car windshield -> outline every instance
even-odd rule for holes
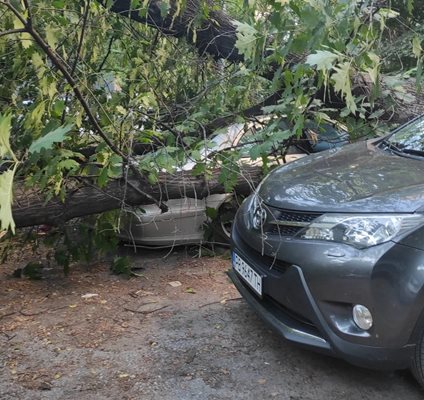
[[[424,115],[418,119],[403,127],[390,136],[383,142],[392,150],[408,154],[424,156]]]

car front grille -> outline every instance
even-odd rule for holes
[[[245,253],[249,260],[253,261],[256,264],[263,266],[266,270],[270,270],[277,271],[280,273],[285,273],[292,264],[288,262],[283,261],[276,258],[265,254],[262,254],[258,251],[254,249],[243,240],[244,247],[243,248],[243,252]]]
[[[271,207],[269,208],[271,216],[268,221],[268,226],[267,233],[277,235],[289,237],[294,236],[299,232],[306,227],[317,218],[323,214],[321,213],[301,212],[299,211],[283,210]]]

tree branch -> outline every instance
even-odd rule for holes
[[[109,42],[106,54],[103,59],[98,68],[97,69],[98,74],[103,68],[108,58],[111,53],[113,43],[116,38],[114,35],[112,35]]]
[[[77,67],[84,40],[85,33],[87,25],[89,12],[90,8],[90,0],[87,0],[85,7],[83,18],[83,21],[79,41],[74,62],[71,68],[70,75],[74,75],[76,68]],[[66,107],[69,100],[69,92],[67,92],[65,97],[64,106],[63,113],[62,111],[61,123],[64,124],[66,115]]]
[[[114,153],[120,156],[124,162],[131,170],[140,181],[140,183],[147,180],[136,167],[134,161],[126,156],[108,137],[101,127],[97,119],[91,110],[81,91],[80,91],[74,78],[60,57],[48,44],[33,27],[32,20],[30,24],[9,1],[1,1],[20,21],[24,25],[26,32],[30,34],[35,41],[48,57],[53,64],[57,67],[73,90],[76,97],[82,106],[95,130],[97,133]],[[153,198],[149,199],[157,204],[160,209],[164,212],[168,210],[167,206]],[[145,193],[139,193],[148,197],[149,195]]]
[[[27,32],[25,28],[20,28],[22,29],[14,29],[8,30],[1,32],[0,33],[0,37],[2,37],[8,35],[21,33],[25,33]]]

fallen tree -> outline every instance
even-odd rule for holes
[[[82,10],[75,4],[66,5],[54,4],[51,12],[46,12],[39,1],[0,1],[3,18],[0,24],[0,66],[5,72],[0,78],[0,156],[8,161],[1,166],[0,187],[5,190],[0,207],[3,227],[13,226],[9,214],[12,180],[15,173],[17,182],[25,177],[27,185],[16,190],[12,214],[18,227],[44,223],[57,225],[76,217],[139,204],[155,203],[166,212],[165,200],[186,195],[202,198],[208,193],[224,192],[216,171],[207,179],[185,173],[181,175],[161,175],[156,186],[149,184],[147,168],[141,169],[133,156],[139,147],[143,155],[162,147],[168,152],[158,155],[162,163],[176,162],[181,153],[196,154],[199,140],[206,140],[216,129],[228,125],[238,117],[252,117],[267,112],[279,119],[283,116],[292,122],[293,132],[300,133],[305,119],[326,117],[348,123],[359,121],[376,125],[382,121],[403,122],[423,112],[424,100],[419,81],[422,61],[420,38],[414,39],[411,51],[418,63],[415,77],[404,79],[391,73],[382,73],[384,54],[376,55],[387,24],[393,13],[383,1],[369,6],[343,3],[340,11],[326,10],[324,2],[284,1],[251,8],[245,23],[237,21],[226,8],[209,1],[163,2],[156,0],[145,2],[122,0],[101,3],[119,18],[111,22],[104,22],[110,13],[96,7],[94,1],[86,0]],[[260,171],[253,169],[250,178],[240,175],[235,185],[236,192],[247,193],[259,179]],[[131,169],[131,178],[127,181],[108,177],[114,163]],[[280,145],[287,138],[275,126],[265,139],[272,142],[278,133]],[[174,73],[183,61],[188,77]],[[169,37],[185,39],[189,46],[168,41]],[[15,64],[8,63],[9,49],[17,55]],[[45,192],[59,196],[45,203]],[[87,178],[87,165],[94,169],[93,178]],[[39,151],[28,151],[30,144],[38,143]],[[120,70],[120,80],[106,75]],[[189,49],[194,44],[200,57],[192,55]],[[325,24],[331,12],[335,12],[332,24]],[[192,82],[204,74],[206,82]],[[280,26],[278,12],[286,24]],[[117,89],[109,90],[110,79]],[[163,57],[163,48],[170,54]],[[340,30],[333,34],[336,24]],[[197,71],[196,63],[203,65]]]
[[[157,184],[151,185],[140,182],[138,178],[118,179],[111,180],[105,187],[101,188],[87,179],[77,182],[74,188],[69,191],[65,200],[54,198],[46,203],[43,194],[32,192],[18,188],[13,209],[13,216],[17,228],[44,224],[56,226],[62,226],[65,222],[74,218],[101,213],[106,211],[140,205],[151,204],[153,198],[160,203],[170,199],[188,197],[202,199],[212,194],[225,193],[225,186],[219,179],[221,169],[214,169],[208,176],[207,181],[204,176],[199,177],[193,176],[191,171],[172,174],[163,173],[159,175]],[[235,193],[242,195],[249,195],[262,178],[262,168],[257,166],[245,166],[238,172],[236,181],[233,189]]]

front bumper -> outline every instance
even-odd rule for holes
[[[233,250],[263,277],[263,297],[259,298],[240,277],[234,270],[229,272],[229,276],[241,294],[255,311],[280,334],[288,340],[322,353],[339,357],[353,364],[367,368],[391,370],[408,368],[414,355],[415,344],[408,341],[401,345],[395,345],[391,342],[387,346],[383,338],[380,342],[372,337],[367,337],[367,333],[362,336],[352,336],[338,332],[329,320],[329,312],[324,316],[322,301],[318,304],[308,284],[302,268],[294,263],[287,263],[283,265],[277,265],[280,271],[284,268],[283,273],[265,267],[264,258],[254,251],[241,238],[238,232],[236,223],[233,228]],[[321,286],[325,286],[325,281],[322,277]]]
[[[352,364],[362,367],[375,369],[388,370],[404,369],[410,367],[415,348],[415,345],[408,345],[400,349],[390,349],[378,347],[372,347],[350,343],[332,335],[326,338],[320,331],[303,324],[291,316],[291,313],[285,312],[280,308],[271,302],[266,300],[260,299],[252,293],[233,270],[229,270],[228,275],[242,296],[258,315],[281,335],[286,339],[303,347],[309,348],[320,353],[345,359]]]

